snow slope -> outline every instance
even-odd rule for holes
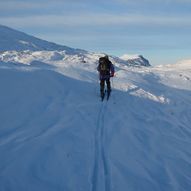
[[[2,53],[0,58],[0,162],[0,191],[8,191],[57,191],[61,190],[82,191],[146,191],[150,190],[161,191],[187,191],[191,189],[191,106],[191,61],[185,61],[176,65],[153,67],[132,67],[113,60],[116,67],[116,76],[112,80],[112,95],[108,102],[100,102],[99,93],[99,87],[96,70],[98,54],[68,55],[60,51],[26,51],[22,52],[15,51]]]
[[[87,51],[84,50],[71,48],[66,46],[60,45],[54,43],[39,39],[35,37],[28,35],[24,33],[2,25],[0,25],[0,61],[7,62],[19,62],[28,63],[26,59],[31,58],[31,60],[37,59],[38,60],[40,55],[47,56],[45,55],[51,56],[51,61],[56,59],[57,60],[61,60],[65,58],[63,57],[70,57],[70,55],[74,61],[74,59],[77,61],[83,62],[87,59],[88,59],[89,55],[94,57],[95,61],[101,56],[105,55],[106,54],[95,53],[91,53]],[[142,66],[150,66],[149,61],[144,58],[143,56],[139,56],[133,59],[128,60],[112,56],[110,56],[111,60],[125,65]],[[44,56],[44,58],[40,57],[41,61],[43,59],[47,60]],[[40,53],[43,52],[43,54]]]
[[[60,45],[50,42],[31,36],[19,31],[13,29],[6,26],[0,25],[0,51],[14,51],[12,50],[22,51],[26,50],[37,51],[50,50],[48,51],[57,50],[64,51],[64,50],[68,53],[72,53],[76,52],[77,53],[82,52],[86,52],[86,51],[75,49],[65,46]]]
[[[47,42],[0,25],[0,76],[0,191],[54,191],[65,190],[74,191],[78,190],[93,191],[146,191],[150,190],[163,191],[187,191],[191,189],[191,125],[191,106],[191,61],[187,60],[173,65],[153,67],[142,67],[149,66],[149,62],[140,55],[125,55],[120,58],[113,56],[109,56],[116,69],[116,74],[112,81],[112,95],[108,102],[100,102],[98,76],[96,70],[99,57],[105,55],[101,53],[92,53],[82,50],[78,50]]]

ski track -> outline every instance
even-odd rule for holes
[[[105,137],[105,114],[107,110],[107,101],[104,101],[101,105],[100,109],[98,113],[97,123],[96,127],[95,138],[95,158],[93,171],[92,182],[92,191],[102,191],[100,190],[110,191],[110,185],[109,168],[108,157],[106,152]],[[100,169],[101,165],[103,168],[103,174],[102,173],[100,170],[101,168]],[[100,188],[103,184],[104,189]],[[99,181],[102,180],[102,182]]]

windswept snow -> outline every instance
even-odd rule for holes
[[[191,186],[190,172],[191,168],[191,138],[190,120],[191,110],[190,104],[191,98],[191,88],[190,84],[191,72],[190,62],[182,67],[177,65],[150,68],[140,67],[142,68],[126,67],[117,63],[116,77],[112,81],[113,92],[109,101],[101,103],[99,99],[99,87],[96,70],[96,55],[88,55],[84,58],[87,62],[81,62],[78,57],[73,56],[69,58],[57,52],[27,52],[24,57],[17,57],[20,64],[10,63],[0,63],[0,85],[1,91],[0,108],[0,190],[40,191],[47,190],[53,191],[60,190],[88,190],[92,191],[109,190],[123,191],[128,189],[133,191],[142,190],[170,191],[189,190]],[[185,76],[190,79],[185,80]]]
[[[98,76],[96,69],[99,57],[104,54],[83,52],[67,52],[63,50],[39,51],[26,50],[20,51],[16,50],[10,51],[0,52],[0,87],[1,91],[0,98],[0,191],[58,191],[63,190],[76,191],[149,191],[187,191],[191,189],[191,106],[191,61],[184,61],[174,65],[152,67],[134,66],[117,57],[110,57],[116,68],[115,77],[111,79],[112,91],[109,101],[100,102]]]

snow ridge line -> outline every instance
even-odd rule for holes
[[[92,179],[92,191],[100,191],[100,189],[101,183],[99,186],[99,180],[104,180],[103,184],[105,188],[104,190],[106,191],[110,191],[110,184],[109,173],[109,169],[106,154],[105,150],[104,137],[104,130],[105,116],[105,112],[107,107],[107,103],[105,101],[101,106],[99,111],[96,125],[95,140],[95,152],[94,154],[95,158],[93,170]],[[103,178],[101,178],[101,173],[100,168],[102,164],[103,168]],[[100,179],[98,179],[99,177]]]

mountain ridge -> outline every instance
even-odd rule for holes
[[[40,39],[27,34],[8,27],[1,25],[0,26],[0,51],[3,52],[8,52],[6,53],[8,56],[9,52],[12,56],[13,51],[17,52],[17,54],[21,54],[21,50],[26,57],[26,51],[32,51],[30,52],[41,51],[57,51],[57,54],[60,54],[60,52],[62,52],[61,54],[63,54],[71,56],[77,55],[82,61],[86,56],[87,58],[86,54],[95,55],[96,59],[99,59],[98,56],[103,56],[106,54],[104,53],[92,53],[85,50],[72,48],[67,46],[61,45],[43,40]],[[114,61],[115,62],[119,62],[122,64],[136,66],[150,66],[150,65],[149,61],[142,56],[138,56],[137,58],[129,60],[122,59],[115,56],[109,55]],[[3,59],[0,60],[3,62]]]
[[[67,53],[76,52],[87,52],[84,50],[76,49],[68,47],[69,46],[59,45],[55,43],[44,40],[41,39],[17,30],[11,28],[6,26],[0,25],[0,51],[15,51],[13,50],[22,51],[26,50],[37,51],[41,51],[45,50],[50,51],[56,50],[61,51],[65,50]]]

